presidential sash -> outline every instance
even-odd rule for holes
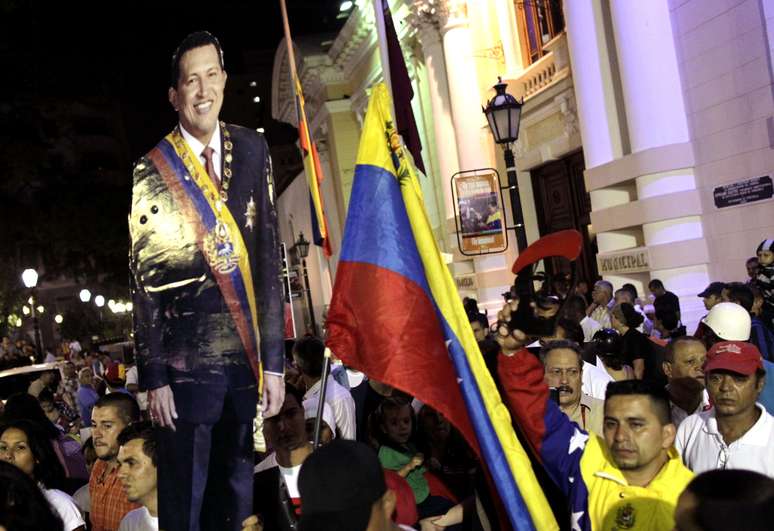
[[[262,374],[259,354],[260,337],[256,301],[248,253],[239,228],[227,206],[225,200],[200,162],[198,155],[194,154],[180,133],[176,128],[147,155],[156,167],[170,192],[174,202],[187,222],[194,228],[197,244],[214,276],[234,322],[260,390],[262,390]],[[225,142],[230,142],[227,132],[223,126]]]

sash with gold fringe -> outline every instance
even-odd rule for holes
[[[203,254],[214,276],[234,322],[260,390],[262,389],[262,374],[259,353],[260,338],[255,293],[247,249],[237,224],[212,180],[177,128],[176,128],[149,153],[150,160],[154,163],[171,194],[174,202],[186,220],[194,228],[198,247]]]

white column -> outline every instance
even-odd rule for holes
[[[460,170],[470,170],[492,166],[491,134],[481,109],[485,96],[481,92],[477,77],[477,67],[468,15],[468,3],[464,0],[442,0],[437,7],[438,11],[448,83],[450,101]],[[478,257],[453,264],[455,273],[475,272],[479,277],[478,300],[481,305],[495,306],[512,279],[505,254]]]
[[[611,52],[607,45],[601,3],[590,0],[577,0],[563,3],[577,109],[586,167],[593,168],[621,157],[623,153],[621,131],[613,89],[613,75],[611,71],[609,56]]]
[[[687,142],[689,138],[685,109],[667,0],[650,0],[643,2],[624,0],[613,0],[610,5],[619,63],[620,74],[632,152],[665,145]]]
[[[448,77],[453,122],[456,135],[460,170],[469,170],[489,166],[490,162],[487,156],[486,145],[482,137],[482,133],[490,134],[484,130],[486,126],[484,115],[480,110],[481,98],[476,72],[476,64],[473,55],[472,39],[467,14],[467,3],[463,0],[449,0],[439,7],[444,53]]]
[[[689,142],[690,138],[669,8],[667,0],[649,0],[645,2],[634,2],[627,0],[613,0],[610,5],[631,149],[633,153],[653,148]],[[684,322],[692,329],[704,310],[696,294],[704,288],[709,281],[708,264],[697,264],[686,267],[670,267],[662,263],[662,269],[651,271],[651,277],[661,279],[669,289],[680,296]],[[696,189],[693,168],[675,168],[661,173],[636,177],[638,200],[659,196],[668,204],[671,194]],[[644,245],[653,246],[703,238],[703,230],[700,216],[690,216],[643,224]],[[684,257],[675,256],[675,265],[685,262]]]
[[[513,0],[493,0],[498,23],[506,70],[503,77],[509,79],[513,79],[523,71],[521,52],[519,47],[519,43],[516,14]]]
[[[589,0],[577,0],[563,3],[577,111],[586,167],[590,169],[623,157],[622,126],[617,108],[610,57],[614,50],[609,49],[605,36],[606,32],[601,3]],[[604,253],[638,246],[642,240],[639,229],[630,229],[597,233],[598,252]],[[634,199],[628,187],[611,187],[590,191],[592,210],[596,211],[627,203]],[[636,279],[608,275],[604,278],[617,286]]]
[[[418,35],[422,48],[428,80],[428,86],[433,117],[432,122],[435,139],[439,173],[437,177],[443,190],[444,198],[445,220],[451,220],[454,216],[455,211],[450,187],[448,181],[459,169],[457,147],[457,139],[455,133],[449,94],[449,87],[440,34],[434,21],[424,21],[417,25]]]

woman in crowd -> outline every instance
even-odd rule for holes
[[[0,460],[0,529],[5,529],[9,531],[37,531],[44,530],[59,531],[64,528],[61,520],[51,507],[46,498],[36,484],[34,480],[15,466]]]
[[[64,524],[64,531],[85,530],[85,523],[78,508],[70,496],[55,488],[62,485],[64,478],[64,471],[43,431],[32,422],[25,420],[16,420],[3,425],[0,429],[0,459],[14,465],[37,482],[42,493]]]
[[[89,475],[80,445],[77,441],[68,436],[58,427],[50,421],[35,397],[25,393],[18,393],[10,397],[6,403],[2,419],[4,423],[12,421],[25,419],[31,421],[40,427],[49,439],[55,453],[64,469],[67,480],[63,490],[71,494],[89,480]]]

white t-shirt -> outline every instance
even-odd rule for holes
[[[90,512],[90,493],[88,488],[88,484],[84,485],[75,492],[72,497],[74,501],[80,510],[82,514]]]
[[[697,474],[705,471],[717,469],[744,469],[756,471],[774,478],[774,419],[761,404],[755,404],[761,413],[759,420],[740,438],[727,446],[718,429],[714,408],[689,416],[680,424],[675,441],[675,446],[685,465]]]
[[[71,531],[77,528],[85,525],[80,511],[71,497],[62,491],[55,489],[50,489],[40,488],[47,500],[64,524],[64,531]]]
[[[331,376],[329,376],[326,391],[325,401],[330,406],[333,411],[338,436],[344,439],[354,440],[356,437],[356,426],[355,403],[350,392],[343,387]],[[318,397],[320,393],[320,387],[321,381],[317,381],[306,393],[303,398],[305,401],[309,399]]]
[[[121,521],[119,526],[118,531],[158,531],[158,517],[151,516],[147,508],[144,506],[127,513]]]
[[[592,318],[586,316],[580,321],[580,325],[583,331],[584,335],[584,341],[588,343],[592,341],[595,333],[602,328],[600,324]]]
[[[135,365],[127,369],[125,377],[127,386],[130,384],[139,384],[138,375],[138,370],[136,365]],[[146,411],[148,406],[147,392],[141,391],[136,393],[135,397],[137,401],[139,407],[141,411]]]
[[[589,396],[600,400],[604,400],[607,386],[613,379],[607,371],[587,362],[584,361],[583,365],[582,382],[582,392]]]

